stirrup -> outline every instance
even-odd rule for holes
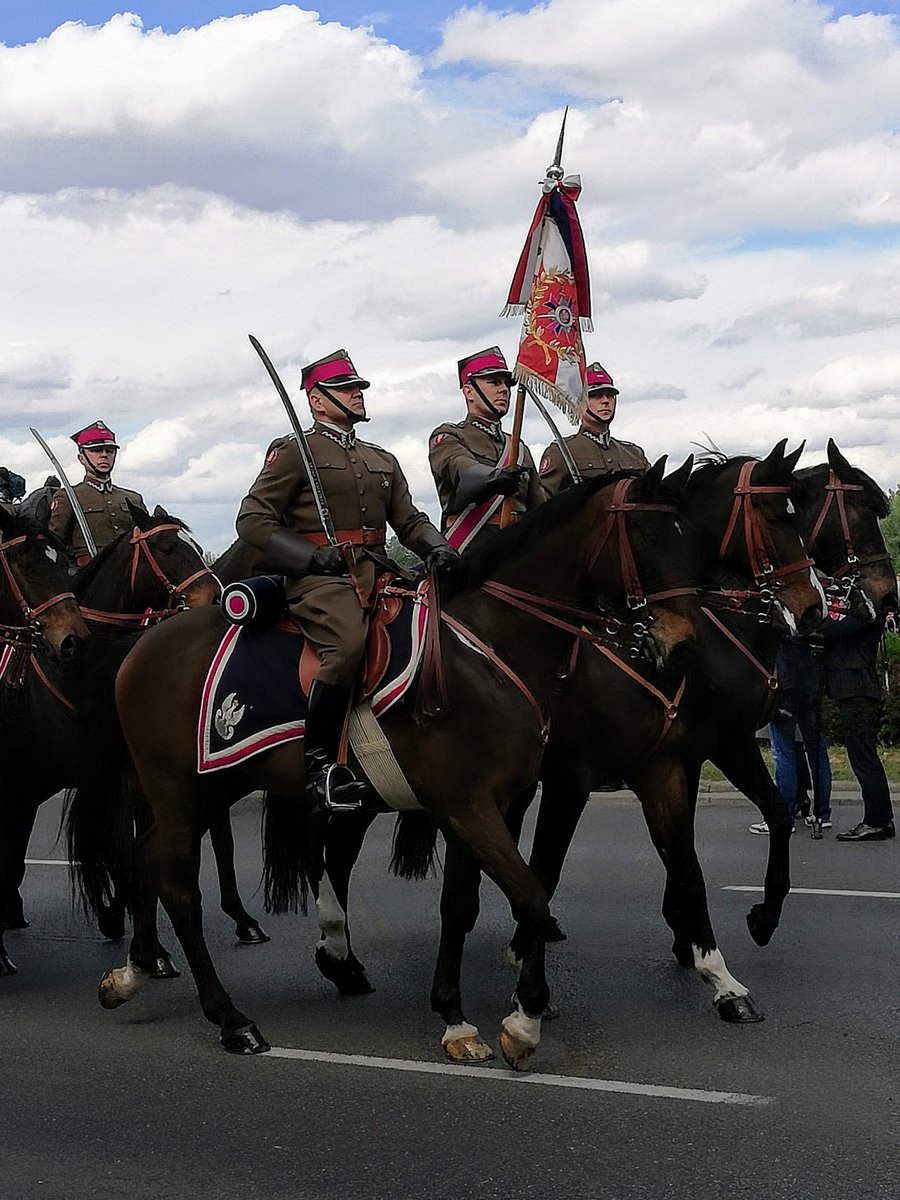
[[[367,785],[356,778],[348,766],[336,763],[328,766],[324,774],[324,806],[327,811],[333,812],[359,811],[362,807],[362,799],[368,790]]]

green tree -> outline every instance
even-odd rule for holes
[[[900,573],[900,486],[889,491],[890,507],[889,515],[880,522],[882,533],[896,572]]]
[[[408,570],[412,570],[416,567],[421,565],[421,559],[414,553],[405,547],[401,545],[396,535],[392,535],[388,540],[385,547],[388,555],[402,567]]]

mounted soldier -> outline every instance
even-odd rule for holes
[[[65,488],[56,492],[51,502],[50,531],[61,539],[82,567],[94,554],[109,545],[134,524],[128,503],[146,512],[146,507],[140,493],[114,485],[111,478],[119,447],[114,434],[101,420],[70,436],[78,449],[78,459],[85,471],[84,480],[72,488],[94,542],[93,549],[88,543]]]
[[[611,437],[610,426],[616,414],[618,391],[611,377],[598,361],[587,366],[588,399],[580,430],[564,440],[582,479],[623,470],[646,471],[650,464],[640,446]],[[552,496],[572,483],[571,475],[556,444],[551,444],[541,457],[540,476],[543,485]]]
[[[495,346],[461,359],[458,364],[459,383],[466,401],[467,415],[463,422],[443,424],[433,431],[429,440],[429,460],[442,509],[442,528],[450,544],[460,551],[471,546],[482,545],[498,531],[503,500],[510,496],[513,518],[536,507],[547,498],[528,447],[521,443],[517,463],[510,462],[510,439],[500,424],[509,407],[512,375],[500,348]]]
[[[386,526],[389,522],[402,544],[424,559],[429,571],[440,569],[458,556],[413,500],[396,457],[380,447],[356,438],[355,425],[368,421],[363,394],[370,382],[360,377],[344,349],[303,367],[301,379],[315,424],[304,437],[334,525],[336,544],[330,544],[296,433],[276,440],[270,444],[263,468],[242,503],[237,519],[238,536],[261,551],[266,568],[284,573],[288,604],[304,635],[317,647],[322,665],[310,689],[304,739],[307,796],[314,802],[334,810],[358,808],[367,787],[346,766],[336,767],[340,737],[364,654],[376,577],[398,569],[385,553]]]

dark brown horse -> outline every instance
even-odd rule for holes
[[[38,649],[31,659],[14,699],[7,697],[0,710],[4,751],[0,766],[0,925],[11,930],[27,926],[19,891],[25,872],[25,855],[38,807],[49,797],[79,781],[82,756],[96,753],[83,737],[77,709],[88,721],[106,686],[111,691],[114,674],[107,673],[107,657],[116,663],[134,638],[149,625],[168,618],[185,607],[213,603],[220,590],[183,523],[158,506],[153,515],[132,507],[134,528],[98,554],[69,581],[93,634],[89,645],[76,663],[67,665],[51,661]],[[120,893],[117,902],[99,912],[101,931],[110,938],[124,934],[124,900]],[[9,974],[15,969],[7,957],[0,973]]]
[[[693,845],[693,809],[703,745],[709,747],[710,710],[731,725],[734,699],[730,689],[706,706],[697,702],[702,663],[692,661],[688,686],[678,704],[668,702],[679,695],[672,683],[645,667],[635,679],[627,664],[587,645],[574,652],[553,709],[552,729],[541,771],[542,795],[531,865],[551,894],[590,791],[611,778],[625,777],[641,799],[647,823],[667,871],[665,911],[675,930],[679,956],[714,984],[716,1009],[726,1021],[753,1021],[759,1017],[745,986],[731,976],[717,946],[707,907],[703,878]],[[764,462],[742,458],[698,471],[690,482],[687,519],[695,534],[695,579],[728,591],[731,603],[752,616],[754,630],[761,616],[768,622],[780,614],[794,626],[808,627],[822,617],[822,593],[814,581],[796,522],[790,517],[791,470],[800,451],[786,459],[782,442]],[[518,1069],[527,1066],[539,1041],[540,1019],[522,1003],[522,994],[546,994],[542,943],[525,928],[514,937],[513,949],[521,967],[517,1009],[504,1023],[500,1041],[507,1061]],[[334,911],[329,911],[329,935],[317,952],[319,968],[343,990],[365,990],[365,974],[350,950],[342,959]],[[357,834],[334,823],[329,872],[333,895],[345,906],[349,872],[359,848],[354,844],[342,855],[340,837],[359,840]],[[464,909],[469,929],[477,916],[477,873],[445,890],[445,903]],[[460,1059],[481,1061],[491,1053],[470,1026],[470,1041]],[[457,947],[441,983],[449,995],[457,988],[461,947]],[[510,814],[517,830],[531,795]],[[740,670],[741,656],[729,669]]]
[[[547,711],[559,672],[571,652],[573,633],[583,627],[626,627],[674,669],[694,638],[694,597],[683,579],[677,511],[661,482],[663,462],[635,485],[625,507],[647,510],[633,532],[634,557],[646,565],[650,559],[642,534],[653,548],[651,578],[665,582],[661,596],[645,595],[654,623],[635,622],[627,609],[628,586],[623,581],[615,486],[596,481],[570,489],[498,536],[490,553],[469,555],[442,580],[443,605],[432,649],[439,643],[443,689],[435,717],[414,719],[411,703],[397,705],[383,718],[383,729],[415,795],[437,821],[448,843],[448,872],[483,869],[505,893],[515,916],[549,941],[561,936],[544,894],[521,857],[504,819],[512,798],[534,789],[547,732]],[[102,986],[107,1007],[128,1000],[149,976],[155,957],[155,904],[158,891],[193,972],[204,1014],[218,1027],[225,1048],[245,1054],[268,1048],[250,1019],[237,1009],[219,981],[204,940],[198,878],[200,841],[213,816],[256,787],[277,795],[302,797],[302,745],[288,742],[211,776],[196,772],[196,733],[202,686],[226,625],[220,613],[200,610],[148,633],[131,653],[117,676],[117,705],[146,801],[138,839],[135,933],[126,967],[109,973]],[[78,793],[71,811],[72,828],[83,828],[80,874],[89,897],[101,893],[106,846],[86,842],[97,830],[90,813],[91,797]],[[444,1042],[468,1035],[458,1001],[449,996],[439,1001],[448,1029]],[[276,836],[265,841],[267,863],[284,850]],[[456,911],[444,907],[445,924],[458,918]],[[597,623],[597,603],[611,611]],[[535,996],[533,1002],[542,1011],[547,996]],[[459,934],[444,932],[451,944]]]
[[[24,859],[24,849],[19,853],[18,825],[19,797],[16,777],[10,775],[9,766],[21,756],[29,774],[40,772],[47,747],[53,745],[54,724],[41,730],[42,746],[37,752],[22,742],[32,727],[28,719],[29,685],[35,674],[60,663],[73,661],[89,634],[65,573],[66,558],[61,545],[35,522],[11,514],[0,505],[0,736],[2,744],[0,791],[0,977],[16,971],[3,944],[4,916],[22,914],[15,879],[17,858]]]

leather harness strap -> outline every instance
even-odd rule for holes
[[[849,484],[842,481],[831,468],[828,483],[825,488],[826,496],[811,533],[808,543],[811,549],[817,541],[833,503],[837,511],[845,547],[845,562],[829,576],[833,579],[838,579],[854,568],[876,562],[891,562],[890,556],[885,552],[879,552],[860,558],[856,553],[850,530],[844,495],[848,492],[861,492],[865,490],[862,484]]]

